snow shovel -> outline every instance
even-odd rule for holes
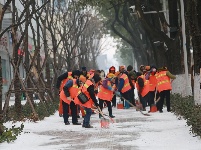
[[[156,102],[157,104],[156,97],[157,89],[156,87],[154,98],[154,105],[153,103],[150,107],[150,111],[148,112],[156,112],[157,110]]]
[[[123,97],[119,95],[118,95],[115,93],[117,96],[121,97],[128,103],[136,109],[137,109],[137,107],[133,105],[133,104]],[[146,116],[150,116],[150,114],[144,113],[143,114],[142,110],[139,110],[142,115]]]
[[[102,116],[100,123],[101,123],[101,128],[109,128],[109,119],[107,119],[105,118],[103,113],[100,108],[101,107],[97,107],[98,109],[98,114],[99,112]]]

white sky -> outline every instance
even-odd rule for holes
[[[53,150],[62,150],[67,149],[72,150],[76,149],[95,150],[108,150],[113,149],[118,150],[123,148],[133,150],[137,149],[138,150],[197,150],[201,149],[201,140],[197,137],[193,137],[194,135],[189,133],[190,127],[186,125],[186,120],[179,119],[172,113],[166,111],[166,108],[164,108],[164,113],[160,113],[156,112],[151,114],[151,116],[144,116],[139,112],[132,108],[128,109],[119,109],[113,108],[113,113],[116,117],[114,119],[115,123],[110,123],[109,129],[105,129],[100,127],[100,120],[97,114],[91,116],[91,123],[95,128],[87,129],[80,127],[82,126],[67,125],[69,126],[64,125],[62,117],[59,117],[58,112],[42,121],[38,121],[37,123],[29,122],[28,121],[24,123],[25,127],[23,133],[19,136],[17,140],[12,143],[4,143],[0,144],[0,150],[46,150],[44,149]],[[13,125],[19,126],[22,123],[18,122],[13,124],[12,122],[8,122],[4,124],[6,127],[10,127]],[[108,114],[107,109],[103,109],[104,113]],[[79,118],[79,122],[82,122],[83,118]],[[148,112],[148,106],[147,109]]]
[[[103,38],[104,44],[104,49],[102,53],[103,54],[107,54],[108,62],[108,66],[115,66],[117,69],[119,66],[119,65],[117,61],[115,60],[114,55],[116,52],[116,46],[117,44],[113,38],[109,36],[105,37],[107,38]]]

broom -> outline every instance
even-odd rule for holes
[[[104,119],[107,119],[103,116],[108,116],[106,117],[110,118],[111,122],[114,123],[113,117],[112,119],[109,115],[103,113],[100,108],[99,106],[98,109],[99,110],[93,109],[91,109],[95,111],[93,112],[95,112],[102,115]],[[96,106],[96,108],[97,108],[97,107]]]
[[[116,93],[115,94],[120,97],[121,97],[128,103],[133,107],[136,109],[138,108],[130,102],[128,100],[121,96]],[[143,110],[139,110],[142,115],[146,116],[150,116],[150,114],[148,114],[141,111]]]
[[[157,104],[156,98],[157,90],[157,86],[155,90],[154,100],[154,104],[151,105],[150,108],[150,112],[153,112],[151,110],[155,110],[153,111],[154,113],[156,109],[157,111],[156,102]]]

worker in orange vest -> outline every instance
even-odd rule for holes
[[[56,86],[58,90],[59,88],[59,93],[62,91],[63,87],[68,80],[74,78],[72,76],[72,72],[66,72],[62,74],[57,78],[57,81]],[[63,110],[62,101],[60,98],[59,109],[59,116],[62,117],[63,115]]]
[[[131,87],[131,91],[130,95],[131,97],[131,101],[134,106],[136,106],[135,98],[134,89],[135,91],[135,86],[136,72],[134,71],[129,71],[128,75],[129,81]]]
[[[164,112],[163,111],[163,108],[164,98],[166,98],[167,111],[169,112],[171,111],[170,106],[170,92],[172,89],[171,82],[171,78],[172,80],[176,79],[176,76],[172,75],[168,70],[167,67],[163,67],[158,69],[158,73],[156,73],[157,85],[157,89],[159,93],[160,99],[157,106],[160,113]]]
[[[147,69],[147,74],[146,72],[145,79],[148,80],[149,80],[149,99],[148,104],[150,107],[151,110],[151,107],[154,103],[154,99],[157,99],[155,98],[157,90],[156,92],[157,88],[156,90],[157,85],[156,87],[157,83],[156,76],[155,76],[157,69],[155,66],[149,66],[151,67]]]
[[[94,92],[94,88],[95,84],[96,84],[101,81],[101,77],[99,75],[95,74],[91,79],[83,80],[83,78],[79,78],[79,80],[83,82],[83,84],[80,88],[80,90],[75,98],[75,103],[80,105],[80,106],[84,107],[86,113],[84,118],[82,127],[88,128],[92,128],[94,127],[90,125],[90,119],[92,112],[91,107],[92,109],[93,102],[97,108],[99,105]]]
[[[115,89],[115,87],[113,87],[111,81],[115,76],[115,75],[111,73],[112,74],[107,75],[107,78],[102,81],[102,85],[100,85],[100,89],[97,96],[98,96],[99,100],[99,104],[101,111],[103,108],[103,103],[105,102],[107,104],[109,115],[112,118],[116,117],[112,115],[112,110],[111,103],[113,95],[113,93]],[[103,115],[102,117],[100,113],[99,115],[99,118],[103,117]]]
[[[86,77],[88,76],[88,73],[86,67],[83,66],[81,69],[81,74]]]
[[[147,101],[148,103],[149,97],[149,80],[146,80],[144,75],[141,74],[143,73],[137,72],[136,75],[137,75],[136,86],[136,87],[138,91],[139,98],[143,108],[143,111],[146,111]]]
[[[60,94],[60,99],[62,99],[63,111],[63,116],[65,125],[69,125],[70,124],[68,120],[69,116],[68,111],[69,113],[69,106],[70,106],[72,117],[72,121],[73,125],[81,125],[81,123],[78,123],[77,116],[77,107],[75,103],[74,104],[74,99],[76,96],[79,90],[79,79],[78,79],[80,75],[80,71],[78,70],[74,70],[72,73],[72,75],[73,79],[68,80],[65,84]]]
[[[117,81],[116,84],[118,90],[121,94],[122,97],[129,101],[131,101],[131,99],[132,99],[130,94],[131,90],[131,88],[128,77],[125,73],[121,72],[123,73],[119,73],[117,76],[118,80],[115,81]],[[124,105],[125,109],[131,108],[130,107],[130,106],[126,101]],[[121,68],[121,71],[124,71],[124,68]]]
[[[109,69],[109,74],[108,72],[107,76],[110,74],[114,74],[114,76],[116,72],[116,68],[113,66],[112,65]],[[112,107],[116,107],[116,96],[117,95],[113,94],[112,103]],[[112,86],[115,85],[115,79],[113,79],[112,82]]]

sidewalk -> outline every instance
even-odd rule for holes
[[[65,126],[63,122],[63,118],[58,116],[58,111],[54,115],[36,123],[28,122],[24,123],[25,127],[23,132],[14,143],[6,143],[0,144],[0,149],[5,150],[46,150],[44,149],[53,150],[121,150],[199,150],[201,147],[201,140],[197,137],[193,137],[189,132],[190,127],[186,126],[186,121],[181,119],[179,120],[173,113],[167,112],[164,107],[164,113],[150,113],[151,116],[144,116],[139,112],[132,108],[128,109],[118,109],[114,108],[112,113],[116,116],[114,119],[115,123],[110,123],[109,129],[105,129],[100,127],[100,120],[97,114],[91,116],[91,123],[95,128],[87,129],[81,127],[72,125]],[[5,123],[6,127],[11,126],[11,123]],[[82,122],[83,118],[80,118],[78,122]],[[107,109],[104,109],[104,112],[108,114]],[[21,125],[18,122],[16,126]]]

